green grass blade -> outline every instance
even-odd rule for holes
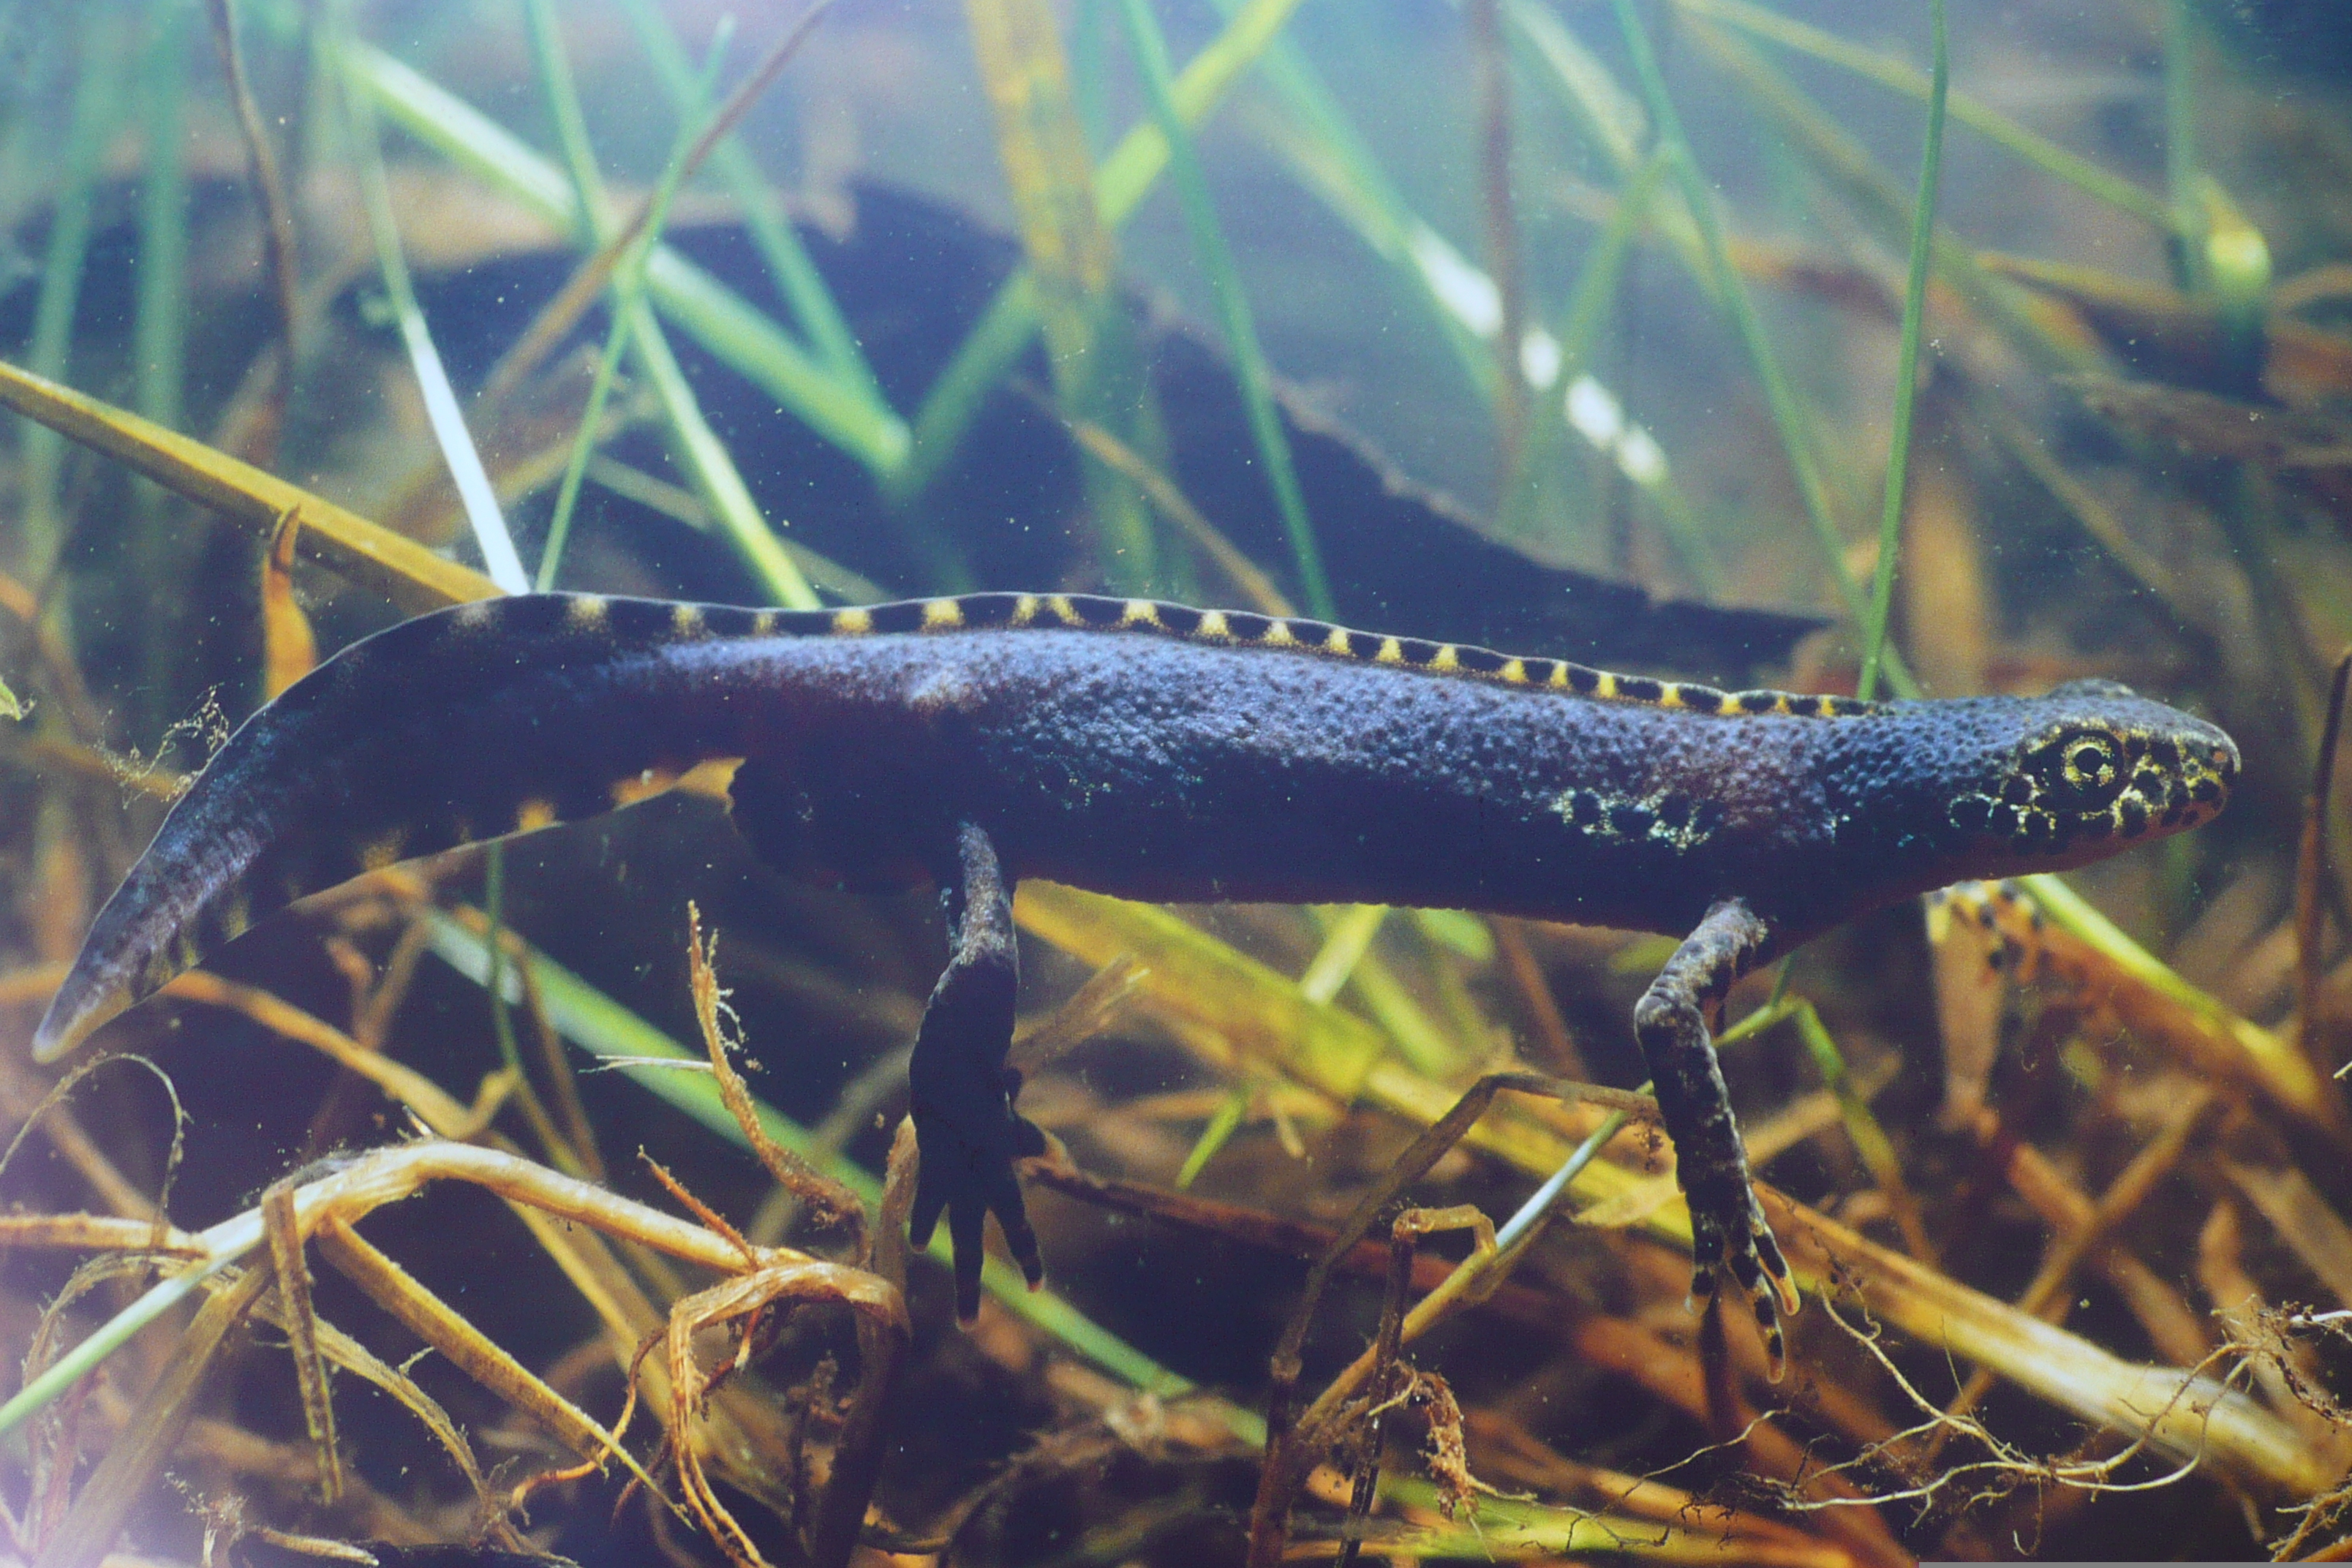
[[[1180,115],[1187,125],[1198,125],[1276,38],[1300,0],[1250,0],[1230,18],[1225,27],[1186,65],[1171,89]],[[1103,163],[1097,176],[1097,197],[1107,224],[1116,228],[1127,221],[1166,169],[1171,153],[1167,140],[1155,125],[1139,125],[1128,133]]]
[[[1946,0],[1930,0],[1933,70],[1921,170],[1916,204],[1900,334],[1890,446],[1879,542],[1864,628],[1864,649],[1857,689],[1864,700],[1874,699],[1878,682],[1897,557],[1917,377],[1917,364],[1926,289],[1930,268],[1949,77],[1949,50]]]
[[[640,374],[651,384],[669,426],[673,454],[740,558],[776,603],[795,609],[817,609],[822,604],[794,558],[767,524],[727,447],[709,425],[650,304],[642,299],[634,309],[628,349]],[[663,252],[655,251],[656,267]]]
[[[1922,1221],[1919,1205],[1906,1179],[1899,1152],[1852,1075],[1842,1051],[1811,1001],[1791,997],[1786,1004],[1804,1046],[1836,1102],[1849,1141],[1890,1207],[1906,1246],[1914,1257],[1931,1265],[1937,1260],[1933,1239]]]
[[[1498,391],[1497,358],[1488,342],[1499,325],[1499,298],[1490,279],[1412,209],[1380,166],[1330,90],[1293,45],[1277,37],[1258,67],[1288,119],[1274,143],[1297,179],[1391,267],[1444,331],[1475,391],[1491,405]],[[1639,110],[1619,95],[1605,72],[1585,57],[1542,6],[1523,3],[1507,5],[1506,16],[1562,79],[1574,79],[1578,89],[1563,98],[1593,138],[1624,157],[1621,171],[1632,181],[1643,163],[1635,142],[1643,122]],[[1654,508],[1669,548],[1704,595],[1719,595],[1724,579],[1696,514],[1664,463],[1635,465],[1612,449],[1622,469]],[[1558,450],[1560,425],[1549,408],[1532,427],[1511,489],[1499,510],[1498,530],[1506,538],[1522,534],[1542,457]],[[1565,366],[1532,391],[1557,397],[1575,377]],[[1680,225],[1696,268],[1704,276],[1695,232]],[[1216,0],[1229,17],[1243,0]],[[1605,310],[1613,291],[1613,277],[1598,300]],[[1621,251],[1598,278],[1622,265]],[[1589,349],[1565,357],[1580,363]]]
[[[152,15],[153,32],[142,74],[142,129],[146,145],[139,216],[139,245],[134,343],[137,411],[154,423],[175,429],[183,427],[187,318],[188,183],[184,141],[190,9],[162,5]]]
[[[711,429],[648,301],[656,270],[666,256],[690,273],[691,268],[656,242],[645,252],[645,290],[625,307],[614,289],[608,300],[616,319],[606,345],[620,342],[651,387],[667,427],[672,456],[736,552],[773,601],[792,608],[817,608],[820,602],[797,563],[765,521],[725,445]],[[460,133],[446,151],[461,145],[527,182],[528,188],[553,197],[548,216],[571,227],[584,247],[604,243],[614,226],[602,186],[552,8],[541,2],[531,33],[537,73],[556,124],[571,182],[568,187],[547,183],[555,171],[499,126],[417,78],[412,85],[390,79],[421,106],[439,108],[447,115],[444,128]],[[738,300],[737,303],[796,356],[801,354],[774,324]]]
[[[876,405],[884,405],[883,395],[855,335],[764,175],[739,135],[730,133],[714,150],[710,164],[735,200],[754,246],[807,340],[835,375],[861,387]],[[624,12],[677,113],[688,114],[693,69],[671,26],[648,0],[619,0]]]
[[[887,490],[896,504],[908,505],[942,469],[987,393],[1003,380],[1038,329],[1035,279],[1025,267],[1006,280],[979,323],[933,384],[913,423],[919,437],[908,469]],[[1300,0],[1248,0],[1221,32],[1176,78],[1171,93],[1184,123],[1197,125],[1276,38]],[[1115,230],[1124,223],[1168,165],[1169,143],[1156,125],[1140,125],[1130,130],[1096,173],[1097,203],[1105,226]]]
[[[538,591],[547,592],[554,585],[576,504],[595,445],[619,361],[626,350],[644,291],[646,259],[658,244],[688,158],[709,113],[709,100],[729,28],[723,24],[704,68],[681,110],[678,128],[653,198],[644,231],[620,266],[612,289],[611,321],[593,378],[590,396],[559,488],[535,581]],[[534,13],[544,8],[544,0],[534,0]]]
[[[1244,1083],[1234,1088],[1221,1102],[1183,1162],[1171,1184],[1178,1192],[1189,1191],[1201,1173],[1240,1129],[1257,1090]]]
[[[778,404],[886,480],[907,458],[910,437],[896,413],[845,384],[810,355],[773,320],[669,247],[660,247],[648,261],[648,298],[655,306],[714,356],[777,400]],[[345,67],[402,130],[567,232],[579,232],[578,202],[563,172],[488,117],[382,51],[354,41],[345,53]]]
[[[117,122],[118,105],[111,63],[106,57],[113,21],[103,10],[87,13],[79,37],[79,57],[71,115],[44,256],[26,366],[50,381],[66,382],[71,357],[72,337],[92,229],[92,196],[100,159]],[[22,447],[25,545],[24,572],[34,582],[47,577],[63,540],[58,488],[65,448],[63,439],[43,426],[26,430]]]
[[[1319,73],[1289,39],[1274,37],[1258,62],[1259,72],[1287,116],[1293,134],[1276,148],[1288,159],[1296,177],[1356,233],[1360,240],[1394,268],[1412,293],[1429,306],[1479,397],[1493,401],[1495,357],[1444,289],[1444,283],[1475,268],[1418,215],[1381,165]],[[1230,19],[1244,0],[1215,0],[1221,13]]]
[[[1191,137],[1174,101],[1172,76],[1165,42],[1147,0],[1121,0],[1120,16],[1155,119],[1171,149],[1171,169],[1199,267],[1209,282],[1234,363],[1253,437],[1279,511],[1307,606],[1317,618],[1331,619],[1335,609],[1291,452],[1273,395],[1270,374],[1245,293],[1218,220]]]
[[[0,1438],[5,1436],[26,1419],[60,1396],[143,1328],[194,1294],[204,1282],[262,1243],[263,1236],[258,1210],[205,1235],[212,1248],[207,1257],[184,1271],[158,1282],[30,1381],[0,1407]]]
[[[1683,11],[1728,24],[1753,37],[1829,63],[1924,102],[1935,92],[1932,73],[1847,42],[1822,29],[1791,19],[1750,0],[1673,0]],[[1964,94],[1949,95],[1949,117],[2041,171],[2114,207],[2166,230],[2174,229],[2177,216],[2165,202],[2026,129]]]
[[[1692,219],[1698,228],[1718,299],[1730,317],[1764,392],[1810,523],[1839,595],[1856,627],[1867,625],[1868,602],[1844,565],[1843,548],[1816,457],[1809,422],[1728,254],[1728,247],[1711,192],[1690,148],[1646,32],[1629,0],[1612,2],[1660,142],[1671,160]],[[1888,649],[1883,663],[1888,685],[1902,696],[1916,695],[1916,686],[1899,657]]]
[[[344,94],[362,200],[381,272],[422,395],[430,426],[463,504],[488,575],[508,593],[528,593],[530,580],[517,553],[490,482],[415,296],[399,237],[372,102],[364,92],[352,91]]]
[[[570,220],[573,240],[586,249],[594,247],[614,220],[604,200],[601,177],[576,83],[566,63],[558,17],[551,0],[525,0],[524,12],[535,75],[573,197]]]

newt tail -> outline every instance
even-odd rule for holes
[[[2210,819],[2226,803],[2240,761],[2222,731],[2105,681],[2072,682],[2042,697],[1894,702],[1709,688],[1287,618],[1081,595],[992,594],[811,613],[563,595],[513,596],[421,616],[348,647],[248,720],[196,781],[102,911],[36,1037],[36,1056],[50,1060],[275,910],[371,868],[600,814],[660,792],[699,763],[734,759],[733,817],[761,858],[786,874],[845,887],[943,889],[952,955],[924,1016],[909,1078],[922,1162],[916,1228],[945,1216],[955,1242],[959,1307],[975,1307],[982,1219],[992,1212],[1034,1279],[1037,1267],[1013,1164],[1040,1146],[1003,1068],[1017,971],[1009,896],[1025,876],[1145,900],[1357,902],[1458,908],[1664,932],[1686,939],[1634,1015],[1693,1210],[1699,1281],[1730,1274],[1777,1344],[1777,1311],[1795,1306],[1787,1266],[1757,1205],[1710,1038],[1724,995],[1739,974],[1858,913],[1952,881],[2075,866]]]

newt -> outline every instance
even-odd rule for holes
[[[974,1312],[986,1215],[1034,1284],[1043,1276],[1014,1163],[1044,1150],[1006,1068],[1018,970],[1011,894],[1026,877],[1146,900],[1345,902],[1454,908],[1664,933],[1684,939],[1633,1013],[1693,1216],[1696,1291],[1736,1281],[1777,1352],[1780,1313],[1798,1307],[1787,1264],[1758,1203],[1711,1039],[1727,991],[1744,973],[1865,911],[1952,882],[2075,867],[2207,821],[2225,806],[2240,762],[2221,730],[2105,680],[2069,681],[2042,696],[1884,701],[1716,688],[1264,615],[1075,595],[986,594],[802,613],[581,595],[533,595],[466,605],[404,622],[346,647],[247,721],[198,776],[103,910],[36,1035],[36,1057],[51,1060],[268,913],[374,867],[598,815],[657,793],[700,763],[732,759],[731,816],[761,859],[785,874],[852,889],[941,889],[950,954],[922,1016],[908,1079],[921,1160],[911,1227],[919,1245],[947,1218],[961,1314]]]

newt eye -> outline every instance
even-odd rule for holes
[[[2084,740],[2076,743],[2067,754],[2064,772],[2067,782],[2078,788],[2096,789],[2111,783],[2116,767],[2113,746],[2106,742]]]
[[[2062,736],[2029,759],[2029,764],[2057,805],[2072,809],[2098,808],[2110,803],[2120,791],[2125,780],[2122,749],[2115,738],[2098,731],[2076,731]]]

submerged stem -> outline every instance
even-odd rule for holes
[[[1877,556],[1864,625],[1865,645],[1856,694],[1867,701],[1875,696],[1884,655],[1894,575],[1900,547],[1902,514],[1917,380],[1917,363],[1926,289],[1930,266],[1949,75],[1946,0],[1931,0],[1932,75],[1926,137],[1914,216],[1907,279],[1900,333],[1890,446]]]

